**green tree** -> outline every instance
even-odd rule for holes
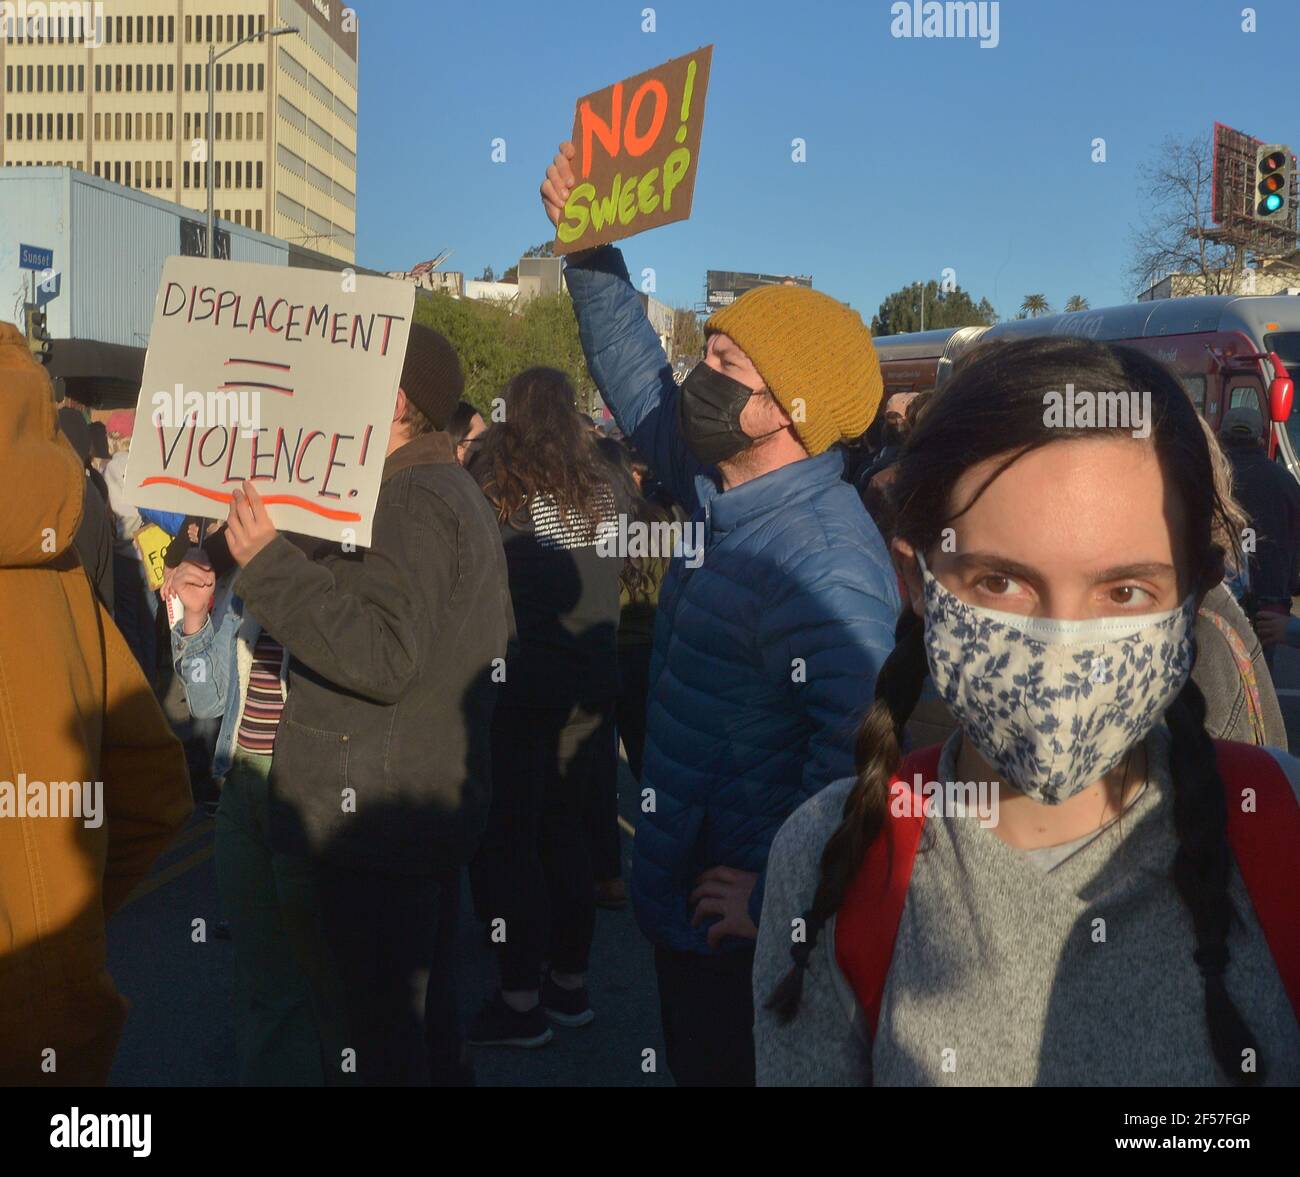
[[[517,312],[508,304],[490,300],[459,300],[445,293],[437,292],[417,300],[415,320],[444,334],[459,353],[465,376],[465,396],[490,422],[493,399],[500,396],[509,379],[527,367],[541,365],[563,370],[574,383],[578,406],[588,413],[594,404],[595,387],[585,363],[572,306],[567,295],[557,294],[533,299]]]
[[[673,343],[672,350],[675,358],[686,358],[702,356],[704,347],[704,337],[698,316],[692,308],[678,307],[673,310]]]
[[[1075,312],[1089,309],[1090,305],[1088,299],[1080,295],[1076,294],[1071,296],[1066,302],[1064,308],[1068,312]]]
[[[1044,294],[1038,293],[1026,295],[1021,305],[1021,310],[1027,317],[1034,318],[1051,313],[1051,308]]]
[[[924,287],[924,325],[927,330],[931,329],[994,324],[997,320],[996,311],[985,297],[975,303],[968,292],[959,287],[945,291],[937,281],[928,281]],[[921,291],[919,283],[913,283],[888,295],[871,321],[871,333],[875,336],[914,332],[921,329]]]

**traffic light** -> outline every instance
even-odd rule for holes
[[[27,304],[24,309],[25,321],[25,331],[30,352],[39,363],[46,364],[50,362],[52,351],[52,341],[48,333],[46,322],[46,313],[33,304]]]
[[[1256,199],[1255,214],[1258,219],[1284,227],[1291,223],[1293,211],[1291,205],[1291,183],[1292,169],[1290,149],[1284,145],[1275,144],[1258,146],[1256,154]]]

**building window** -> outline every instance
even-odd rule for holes
[[[166,139],[171,140],[174,136],[174,112],[168,112],[166,116]]]
[[[264,137],[264,112],[257,112],[257,136],[258,140],[262,140]]]
[[[236,66],[236,90],[240,92],[244,91],[244,65],[241,63]]]
[[[240,41],[245,37],[244,25],[244,15],[238,15],[236,25],[237,37]]]
[[[122,169],[120,161],[114,161],[114,182],[120,184],[122,181]]]
[[[114,115],[114,139],[120,141],[122,138],[122,116],[119,112]],[[129,131],[129,122],[128,129]]]
[[[168,160],[166,163],[166,187],[170,189],[173,187],[173,166],[172,161]]]
[[[145,73],[146,87],[147,91],[152,92],[154,87],[153,64],[148,64],[145,69]]]
[[[126,41],[128,44],[133,43],[134,37],[133,23],[131,17],[126,17]]]
[[[232,171],[232,162],[228,160],[224,162],[224,177],[225,181],[224,186],[227,190],[231,187]]]
[[[136,35],[137,43],[144,44],[144,17],[141,15],[136,17]]]
[[[77,113],[77,135],[76,137],[79,142],[85,140],[85,117],[84,113]]]
[[[233,78],[234,68],[233,63],[227,63],[225,69],[225,85],[227,91],[233,91]]]
[[[134,168],[135,187],[140,189],[141,185],[142,166],[141,161],[135,161]]]
[[[170,92],[174,91],[174,64],[168,64],[167,69],[167,91]]]
[[[259,160],[256,164],[256,187],[260,190],[263,186],[264,173],[263,170],[263,162]]]
[[[78,84],[77,86],[78,92],[85,93],[85,71],[86,67],[83,65],[78,65]]]
[[[96,112],[94,116],[94,136],[97,141],[101,140],[102,136],[102,113]]]
[[[144,170],[144,187],[151,190],[153,186],[153,166],[152,161],[145,161]]]
[[[260,93],[265,90],[265,63],[259,63],[257,69],[257,88]]]
[[[228,142],[232,137],[232,119],[233,117],[231,112],[226,112],[225,117],[225,138]]]
[[[193,16],[187,14],[185,18],[185,29],[184,38],[186,43],[191,43],[193,39]]]
[[[61,92],[64,90],[64,69],[62,65],[58,65],[56,70],[55,79],[56,77],[57,90]],[[51,90],[56,89],[52,85]]]
[[[44,71],[38,66],[36,71],[37,89],[38,92],[44,92]]]
[[[167,21],[167,43],[175,43],[175,16],[168,16]]]
[[[183,186],[186,190],[191,187],[190,174],[190,162],[186,159],[182,164],[182,174]]]
[[[262,231],[262,210],[258,209],[255,214],[255,227],[258,232]]]
[[[137,92],[142,92],[143,72],[143,64],[137,64],[135,68],[135,83]]]

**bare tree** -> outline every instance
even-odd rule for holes
[[[1245,250],[1217,239],[1212,218],[1212,147],[1208,137],[1195,136],[1184,139],[1169,137],[1162,144],[1155,161],[1138,169],[1147,211],[1143,224],[1130,230],[1132,258],[1129,268],[1130,288],[1136,295],[1172,274],[1188,278],[1191,293],[1210,295],[1235,292],[1244,267]]]

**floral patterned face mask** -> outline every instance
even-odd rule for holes
[[[1031,617],[972,606],[942,586],[917,555],[924,582],[925,643],[932,680],[965,734],[1005,781],[1038,802],[1054,806],[1070,798],[1116,766],[1149,733],[1185,685],[1194,662],[1194,596],[1169,612],[1078,621]]]

